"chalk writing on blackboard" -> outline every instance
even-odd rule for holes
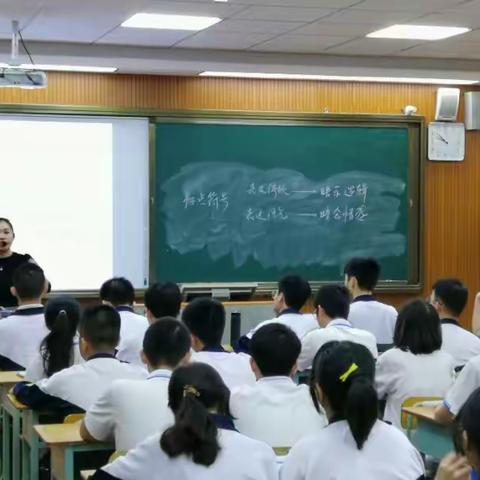
[[[213,261],[225,255],[232,255],[234,266],[239,267],[252,257],[265,268],[273,266],[282,268],[313,264],[334,265],[354,255],[399,256],[405,253],[406,237],[396,231],[405,184],[401,179],[366,171],[350,171],[324,178],[312,179],[295,170],[275,168],[267,170],[237,163],[206,162],[188,164],[162,185],[163,198],[162,211],[165,223],[168,247],[182,254],[205,249]]]

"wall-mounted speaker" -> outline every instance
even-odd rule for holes
[[[480,92],[465,92],[465,126],[467,130],[480,130]]]
[[[460,94],[460,89],[456,88],[439,88],[437,91],[437,97],[436,106],[435,121],[455,121],[457,116],[459,104]]]

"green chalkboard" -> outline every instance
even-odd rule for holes
[[[219,116],[219,119],[158,119],[155,128],[155,200],[152,213],[154,233],[152,237],[153,275],[156,280],[170,279],[182,283],[272,282],[288,272],[300,272],[312,281],[339,281],[342,277],[343,265],[352,256],[373,255],[382,263],[382,280],[391,285],[418,285],[420,278],[419,231],[421,180],[421,119],[401,117],[333,116],[326,118],[284,118],[280,116],[247,120],[240,116]]]

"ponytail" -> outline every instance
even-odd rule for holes
[[[378,417],[378,410],[377,405],[378,399],[376,391],[372,382],[368,377],[358,376],[352,376],[347,394],[345,406],[345,416],[358,449],[361,450],[369,435]]]
[[[170,457],[174,458],[183,454],[191,455],[194,463],[202,465],[209,466],[214,463],[220,450],[220,446],[217,439],[217,428],[207,409],[202,402],[198,400],[199,393],[193,386],[185,387],[184,397],[175,416],[175,424],[164,432],[160,440],[160,445],[163,451]]]

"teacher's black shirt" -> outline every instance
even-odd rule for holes
[[[15,297],[11,295],[10,290],[12,283],[13,272],[22,264],[29,261],[32,257],[27,254],[14,253],[10,256],[5,258],[0,258],[0,306],[5,307],[13,307],[17,306],[17,301]]]

